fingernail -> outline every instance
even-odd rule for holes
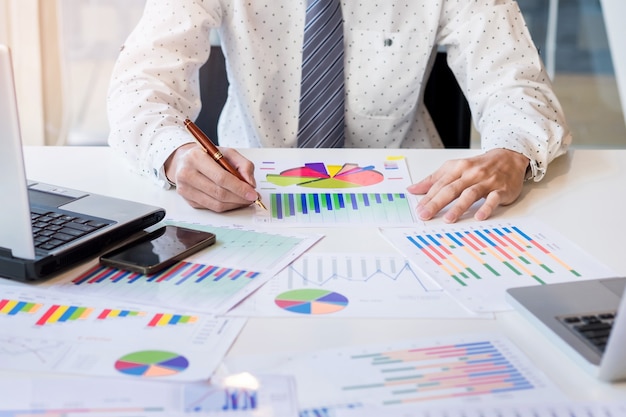
[[[478,211],[475,215],[475,219],[478,221],[482,221],[486,219],[488,217],[485,214],[485,213]]]
[[[254,201],[253,202],[257,200],[258,196],[257,194],[253,192],[248,192],[250,193],[246,193],[245,198],[250,201]]]
[[[427,220],[431,218],[431,214],[429,210],[423,208],[418,211],[418,216],[423,220]]]

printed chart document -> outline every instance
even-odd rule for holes
[[[216,318],[183,310],[160,309],[97,298],[79,297],[27,287],[0,286],[0,369],[31,372],[46,372],[115,377],[137,380],[161,380],[194,381],[205,380],[210,377],[245,324],[245,319],[232,319]]]
[[[505,289],[515,287],[610,277],[616,276],[615,272],[593,258],[579,247],[536,219],[528,218],[446,225],[427,225],[398,229],[385,228],[381,230],[382,235],[416,266],[422,272],[431,277],[465,306],[475,311],[500,311],[512,309],[505,299]]]
[[[394,225],[411,223],[415,221],[414,209],[417,199],[405,190],[412,183],[405,159],[400,157],[369,161],[361,161],[337,159],[329,160],[271,160],[255,161],[258,190],[269,210],[257,210],[255,221],[263,223],[269,223],[273,225],[298,226],[304,227],[363,224]]]
[[[266,317],[356,317],[401,318],[421,317],[436,318],[493,318],[492,313],[480,314],[471,311],[461,305],[435,282],[421,272],[417,272],[408,260],[396,254],[318,253],[305,253],[257,291],[228,313],[229,316]]]
[[[308,353],[240,356],[227,358],[218,372],[236,373],[245,370],[252,373],[264,373],[270,370],[275,374],[293,375],[296,379],[299,403],[302,409],[329,407],[340,405],[386,407],[407,404],[444,403],[448,405],[486,403],[504,404],[508,402],[553,400],[563,396],[542,373],[506,338],[490,335],[468,335],[382,344],[377,346],[353,346],[344,348],[324,350]]]
[[[287,232],[270,232],[240,228],[220,227],[169,221],[166,223],[213,232],[216,236],[216,243],[183,261],[152,275],[145,275],[123,271],[100,265],[95,265],[84,273],[53,284],[53,289],[79,295],[90,295],[145,304],[187,309],[210,314],[223,314],[266,282],[320,239],[322,235],[304,235]]]
[[[0,406],[0,417],[21,417],[38,415],[72,417],[91,416],[122,417],[173,417],[177,416],[298,417],[298,409],[295,400],[295,384],[291,377],[267,375],[257,376],[243,375],[231,375],[221,382],[174,383],[147,381],[120,380],[108,378],[60,377],[31,375],[22,377],[17,375],[0,379],[0,390],[2,394]]]
[[[395,409],[384,409],[384,417],[626,417],[626,402],[617,402],[601,403],[570,401],[559,402],[549,401],[545,402],[533,401],[529,403],[513,405],[501,405],[487,404],[479,406],[470,405],[462,407],[435,407],[426,405],[418,407],[399,407]],[[370,408],[345,408],[338,408],[320,416],[327,417],[380,417],[382,409]],[[310,417],[307,415],[302,417]]]

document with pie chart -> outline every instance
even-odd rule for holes
[[[271,223],[275,225],[303,226],[330,225],[350,225],[368,223],[389,225],[415,223],[414,210],[417,200],[405,189],[412,183],[405,159],[401,157],[388,157],[378,161],[352,161],[342,160],[310,161],[261,161],[255,162],[257,169],[257,189],[268,207],[268,211],[258,210],[256,220],[263,223]]]
[[[211,376],[245,324],[245,319],[224,319],[197,313],[108,300],[99,298],[63,294],[27,286],[0,286],[0,369],[32,373],[39,372],[74,375],[112,377],[136,381],[205,381]]]
[[[384,318],[493,318],[492,314],[478,314],[464,307],[428,276],[419,272],[402,256],[391,253],[316,253],[304,254],[228,313],[229,316],[255,317],[292,317],[337,318],[341,317],[364,318],[373,317]]]

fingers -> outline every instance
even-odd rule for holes
[[[430,220],[447,207],[443,220],[448,223],[456,222],[477,202],[484,199],[473,217],[477,220],[484,220],[492,216],[498,206],[512,203],[518,198],[521,192],[523,183],[523,175],[529,160],[519,153],[502,149],[497,149],[473,158],[449,161],[434,173],[423,180],[409,187],[408,191],[417,194],[425,194],[416,208],[418,216],[421,220]]]
[[[193,208],[206,208],[216,212],[223,212],[238,208],[247,206],[257,199],[258,195],[252,186],[229,173],[220,166],[205,152],[198,146],[194,146],[176,157],[174,172],[177,191]],[[253,172],[254,168],[253,164],[235,151],[224,149],[225,156],[236,168],[241,170],[242,176],[254,182]],[[232,163],[229,158],[233,158]]]

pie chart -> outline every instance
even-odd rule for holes
[[[158,377],[171,376],[179,373],[188,368],[189,362],[185,357],[173,352],[154,350],[147,350],[131,353],[123,356],[115,362],[115,369],[124,374],[142,377]]]
[[[279,307],[287,311],[300,314],[316,315],[323,314],[329,314],[337,312],[344,309],[348,304],[348,299],[344,296],[338,293],[321,289],[299,289],[285,292],[277,296],[274,303]]]
[[[317,162],[315,163],[306,163],[303,167],[294,168],[283,171],[279,174],[268,174],[266,177],[267,181],[278,186],[289,186],[293,185],[312,188],[352,188],[368,186],[379,183],[384,180],[384,175],[374,169],[374,166],[370,166],[362,167],[357,164],[349,163],[342,165],[327,165],[324,163]]]

